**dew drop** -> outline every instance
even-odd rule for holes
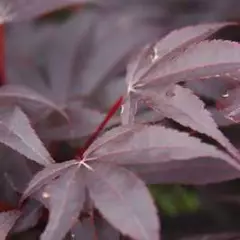
[[[42,197],[46,199],[50,197],[50,194],[46,192],[43,192],[42,195]]]
[[[151,60],[153,64],[156,60],[158,60],[159,57],[157,48],[153,48],[153,52],[150,57],[151,57]]]
[[[223,94],[222,95],[223,98],[228,98],[229,97],[229,93],[227,92]]]
[[[124,109],[124,105],[121,105],[120,112],[121,116],[123,114],[125,110]]]
[[[72,240],[76,239],[76,238],[75,234],[71,234],[71,238]]]

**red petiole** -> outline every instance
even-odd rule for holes
[[[120,107],[122,103],[123,99],[123,97],[120,97],[113,105],[110,109],[108,113],[101,124],[100,124],[96,130],[87,141],[84,146],[84,147],[79,149],[77,155],[76,159],[82,159],[82,157],[84,153],[95,140],[99,135],[100,133],[111,119]]]

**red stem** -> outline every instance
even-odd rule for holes
[[[0,86],[2,86],[5,82],[5,76],[6,78],[5,73],[5,28],[4,24],[1,24],[0,27]]]
[[[113,105],[110,109],[108,113],[101,124],[98,127],[95,131],[87,141],[84,146],[83,148],[78,149],[77,157],[76,158],[81,160],[84,153],[95,140],[106,125],[114,115],[117,111],[121,105],[123,100],[123,97],[120,97]]]

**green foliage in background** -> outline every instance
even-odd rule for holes
[[[182,213],[184,213],[195,212],[199,210],[201,204],[197,193],[192,189],[188,188],[178,185],[151,185],[150,184],[149,189],[151,193],[154,198],[157,205],[161,211],[161,213],[165,214],[169,216],[176,216]]]

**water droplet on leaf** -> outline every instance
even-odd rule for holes
[[[222,94],[223,99],[224,98],[228,98],[229,96],[229,92],[225,92],[227,93]]]
[[[121,104],[120,113],[121,114],[123,114],[124,110],[124,106],[122,105]]]
[[[153,52],[150,57],[152,62],[153,63],[158,60],[159,57],[157,48],[153,48]]]
[[[43,192],[42,195],[42,197],[46,199],[50,197],[50,194],[46,192]]]
[[[235,123],[239,123],[240,121],[240,100],[238,96],[239,96],[240,91],[240,87],[237,87],[237,88],[226,91],[225,93],[221,95],[221,100],[220,98],[217,102],[217,109],[228,119]]]

